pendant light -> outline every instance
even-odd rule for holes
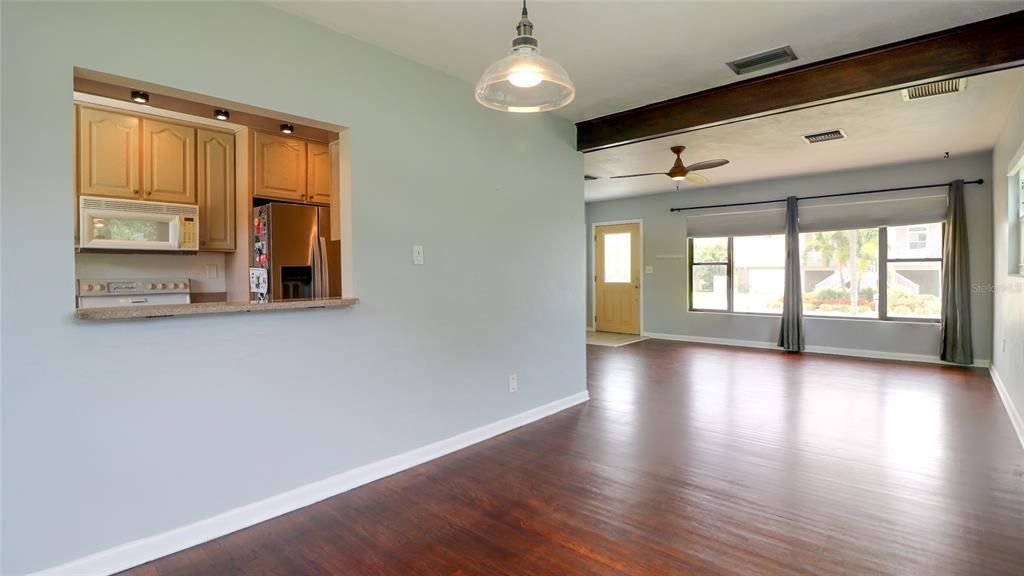
[[[533,36],[533,25],[529,19],[524,0],[521,19],[516,28],[518,35],[513,41],[510,53],[487,68],[476,85],[475,93],[477,101],[484,106],[495,110],[521,113],[540,112],[557,109],[569,104],[575,96],[575,88],[564,68],[556,62],[540,55],[537,41]]]

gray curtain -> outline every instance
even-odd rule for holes
[[[778,345],[789,352],[800,352],[804,350],[804,329],[802,305],[802,291],[797,198],[792,196],[787,198],[786,223],[786,251],[783,308]]]
[[[942,347],[940,356],[942,360],[960,364],[974,364],[971,333],[970,288],[967,227],[964,203],[964,180],[950,182],[947,212],[944,234],[944,245],[942,283]]]

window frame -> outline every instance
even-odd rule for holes
[[[693,242],[695,238],[691,237],[688,238],[688,278],[687,282],[688,290],[688,310],[694,312],[704,312],[733,313],[733,289],[734,279],[732,261],[733,263],[733,237],[728,235],[727,240],[726,262],[694,262],[694,251]],[[694,307],[694,297],[693,274],[694,266],[722,266],[723,264],[726,268],[727,280],[727,304],[725,309],[707,308],[698,308]]]
[[[1018,216],[1017,238],[1018,242],[1018,269],[1017,273],[1024,276],[1024,166],[1017,172]]]
[[[781,317],[780,313],[734,311],[734,236],[727,236],[727,262],[694,262],[693,236],[687,238],[687,312],[706,313],[733,314],[752,316]],[[944,269],[945,241],[945,222],[941,222],[940,239],[940,258],[888,258],[888,226],[878,226],[878,317],[823,315],[804,313],[805,317],[820,319],[926,323],[941,323],[941,318],[890,316],[887,309],[888,301],[888,263],[893,262],[940,262],[940,275]],[[727,273],[727,307],[723,309],[694,308],[693,289],[693,275],[694,267],[703,265],[725,265]],[[1024,203],[1022,201],[1020,218],[1022,227],[1022,237],[1024,237]],[[1024,238],[1021,239],[1022,251],[1024,251]],[[1024,179],[1024,169],[1020,175]],[[1024,261],[1021,266],[1024,273]]]
[[[888,258],[888,226],[879,227],[879,284],[878,291],[879,299],[878,304],[879,320],[909,322],[918,322],[937,323],[941,322],[941,318],[908,317],[902,316],[889,316],[888,311],[888,266],[890,262],[900,263],[929,262],[940,262],[940,283],[945,265],[944,261],[945,249],[945,222],[941,222],[940,233],[940,256],[936,258]]]

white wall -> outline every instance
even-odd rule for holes
[[[995,318],[993,339],[994,345],[993,366],[1003,383],[1011,404],[1019,417],[1024,409],[1024,276],[1010,273],[1012,264],[1017,264],[1017,252],[1009,241],[1016,236],[1010,233],[1011,226],[1017,225],[1007,214],[1012,214],[1007,173],[1015,156],[1024,144],[1024,94],[1022,94],[1014,111],[1008,119],[1006,126],[994,149],[992,171],[993,191],[994,281],[993,285]],[[1018,431],[1024,442],[1024,429]]]
[[[644,276],[644,332],[704,338],[752,341],[767,344],[776,343],[779,326],[779,317],[689,311],[687,303],[687,260],[683,258],[658,258],[659,255],[686,255],[686,219],[683,214],[670,212],[670,208],[843,192],[945,182],[958,178],[969,180],[984,178],[986,184],[966,186],[966,200],[971,258],[970,269],[972,282],[987,286],[992,280],[991,209],[991,155],[982,154],[950,159],[707,188],[683,187],[679,192],[587,203],[586,229],[588,278],[593,278],[589,254],[592,248],[590,225],[595,222],[641,218],[644,222],[644,263],[655,267],[655,272]],[[940,330],[938,323],[902,322],[821,318],[805,318],[807,346],[874,351],[888,354],[938,357]],[[992,294],[981,291],[971,296],[973,318],[972,333],[976,360],[991,359]],[[586,311],[588,323],[592,323],[592,284],[588,283]]]
[[[263,5],[246,3],[169,4],[155,3],[3,3],[2,8],[2,277],[3,575],[37,570],[179,526],[402,452],[585,390],[583,255],[582,163],[570,123],[550,115],[511,115],[488,111],[475,104],[471,86]],[[68,239],[72,229],[72,69],[75,65],[351,127],[355,277],[361,304],[351,309],[106,323],[73,322],[75,269]],[[411,266],[411,245],[425,245],[426,266]],[[506,377],[519,374],[519,393],[507,393]]]

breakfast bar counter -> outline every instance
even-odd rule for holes
[[[182,316],[278,311],[285,310],[336,308],[348,307],[359,303],[359,298],[321,298],[317,299],[298,299],[263,303],[241,302],[211,302],[184,304],[163,304],[140,306],[81,308],[75,310],[75,319],[80,320],[115,320],[153,318],[162,318]]]

